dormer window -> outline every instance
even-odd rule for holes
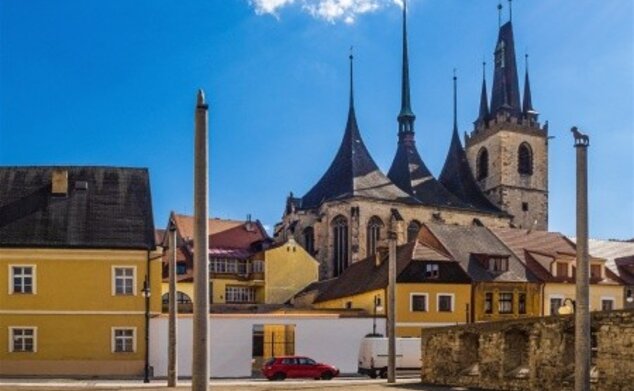
[[[425,268],[425,278],[438,278],[439,276],[439,265],[435,263],[431,263],[433,264],[427,264]]]
[[[498,273],[508,271],[508,258],[500,257],[492,257],[487,260],[487,269],[491,272]]]
[[[602,278],[602,266],[598,264],[591,264],[590,267],[590,277],[593,278]]]
[[[568,264],[565,262],[556,262],[556,276],[559,277],[568,277]]]

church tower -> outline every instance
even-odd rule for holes
[[[544,230],[548,230],[548,122],[542,127],[538,121],[538,113],[533,109],[528,70],[528,55],[526,59],[523,105],[520,104],[520,93],[514,43],[512,19],[499,27],[499,33],[494,55],[494,73],[490,107],[487,101],[486,81],[483,74],[483,80],[478,118],[474,123],[474,130],[466,136],[465,145],[468,160],[478,184],[488,199],[501,209],[513,216],[512,224],[517,227]]]

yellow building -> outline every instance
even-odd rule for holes
[[[502,240],[527,266],[543,283],[543,290],[541,308],[541,315],[557,315],[560,307],[564,305],[572,308],[576,294],[576,246],[564,236],[555,232],[533,231],[510,229],[492,229],[496,236]],[[619,277],[605,266],[605,260],[597,257],[590,257],[590,310],[594,311],[624,309],[623,294],[623,284]]]
[[[147,170],[100,167],[0,167],[0,208],[11,212],[0,214],[0,334],[0,376],[37,375],[68,376],[143,376],[145,368],[147,317],[160,313],[160,295],[151,295],[153,288],[158,293],[160,285],[160,261],[155,250],[148,175]],[[150,293],[147,308],[144,290]]]
[[[420,328],[464,323],[468,321],[466,310],[470,302],[471,296],[470,278],[460,267],[460,265],[441,252],[436,251],[417,241],[397,247],[396,326],[396,336],[411,337],[420,336]],[[386,316],[386,292],[388,281],[387,253],[372,256],[351,265],[338,278],[320,284],[319,292],[314,301],[314,307],[334,309],[338,308],[359,309],[365,310],[369,316]],[[375,330],[383,334],[384,330]]]
[[[209,219],[210,239],[209,257],[210,261],[210,298],[212,304],[283,304],[298,292],[318,278],[318,263],[314,258],[292,239],[280,244],[274,244],[258,221],[252,221],[249,217],[246,221]],[[177,298],[181,311],[187,312],[191,306],[193,295],[193,248],[191,244],[193,217],[172,213],[171,218],[175,226],[178,246],[177,259],[177,287],[178,291]],[[165,257],[162,290],[164,307],[167,302],[168,283],[167,264],[167,257]],[[168,241],[163,237],[162,241],[165,245]]]

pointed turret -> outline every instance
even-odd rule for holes
[[[411,108],[410,95],[409,72],[408,47],[407,38],[407,8],[406,1],[404,0],[403,5],[403,18],[402,31],[403,35],[402,40],[403,45],[402,52],[402,82],[401,109],[398,117],[399,129],[399,138],[405,137],[407,133],[414,134],[414,126],[415,116]]]
[[[399,129],[398,134],[398,144],[395,156],[388,174],[388,178],[401,189],[426,205],[440,207],[469,208],[463,203],[444,188],[430,172],[417,150],[415,143],[415,134],[413,128],[415,117],[412,111],[410,103],[409,73],[406,19],[406,5],[404,2],[403,17],[403,49],[401,109],[398,118]]]
[[[494,116],[501,112],[508,113],[518,118],[521,112],[519,86],[515,54],[513,30],[511,20],[500,27],[496,48],[494,53],[495,59],[494,75],[490,109],[490,114]]]
[[[471,171],[466,155],[459,138],[457,123],[457,79],[454,73],[453,82],[454,123],[451,142],[445,163],[439,178],[439,182],[462,202],[477,210],[490,213],[503,214],[503,212],[491,203],[482,192],[476,182]]]
[[[525,56],[525,77],[524,86],[523,109],[523,114],[525,118],[533,119],[537,116],[537,112],[534,110],[532,102],[532,97],[529,78],[528,61],[528,53]]]
[[[300,209],[306,209],[315,208],[327,201],[358,197],[415,204],[420,203],[396,186],[381,172],[369,153],[361,137],[356,118],[354,104],[353,81],[353,56],[350,54],[350,92],[348,116],[344,135],[338,151],[330,166],[318,183],[311,188],[296,206]]]
[[[487,90],[486,85],[486,64],[487,63],[483,62],[483,75],[481,93],[480,102],[479,113],[478,117],[475,122],[476,126],[481,125],[486,125],[490,115],[489,111]]]

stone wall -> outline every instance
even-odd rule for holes
[[[520,391],[542,391],[546,390],[569,391],[574,390],[574,316],[556,316],[474,324],[422,330],[422,367],[421,378],[423,383],[477,387],[493,390]],[[592,313],[592,391],[624,391],[634,389],[634,309]]]
[[[330,201],[323,204],[317,210],[300,210],[287,214],[283,217],[281,235],[275,239],[283,241],[292,236],[300,245],[305,246],[303,232],[308,227],[312,227],[314,231],[314,244],[315,252],[314,257],[320,262],[320,279],[333,277],[333,266],[332,262],[334,254],[332,232],[332,221],[339,216],[345,217],[348,223],[349,231],[349,262],[354,263],[370,255],[367,250],[367,226],[371,218],[377,216],[383,223],[380,234],[379,247],[388,247],[387,238],[392,216],[392,209],[397,210],[402,217],[397,241],[399,245],[407,242],[407,227],[412,220],[420,223],[431,222],[443,222],[447,224],[468,225],[474,224],[474,219],[489,227],[508,227],[510,222],[508,217],[479,213],[467,210],[444,208],[437,208],[420,205],[410,205],[359,198],[355,198],[343,201]]]
[[[475,178],[476,176],[476,162],[482,149],[487,149],[489,163],[487,177],[479,181],[479,185],[489,199],[501,208],[514,216],[513,222],[517,227],[547,230],[548,224],[548,152],[547,141],[548,131],[547,126],[541,127],[539,123],[525,120],[518,121],[512,117],[506,118],[500,116],[490,122],[488,127],[484,127],[474,130],[466,139],[466,153]],[[532,175],[523,175],[518,173],[518,150],[520,145],[525,143],[529,145],[532,152],[533,171]]]

